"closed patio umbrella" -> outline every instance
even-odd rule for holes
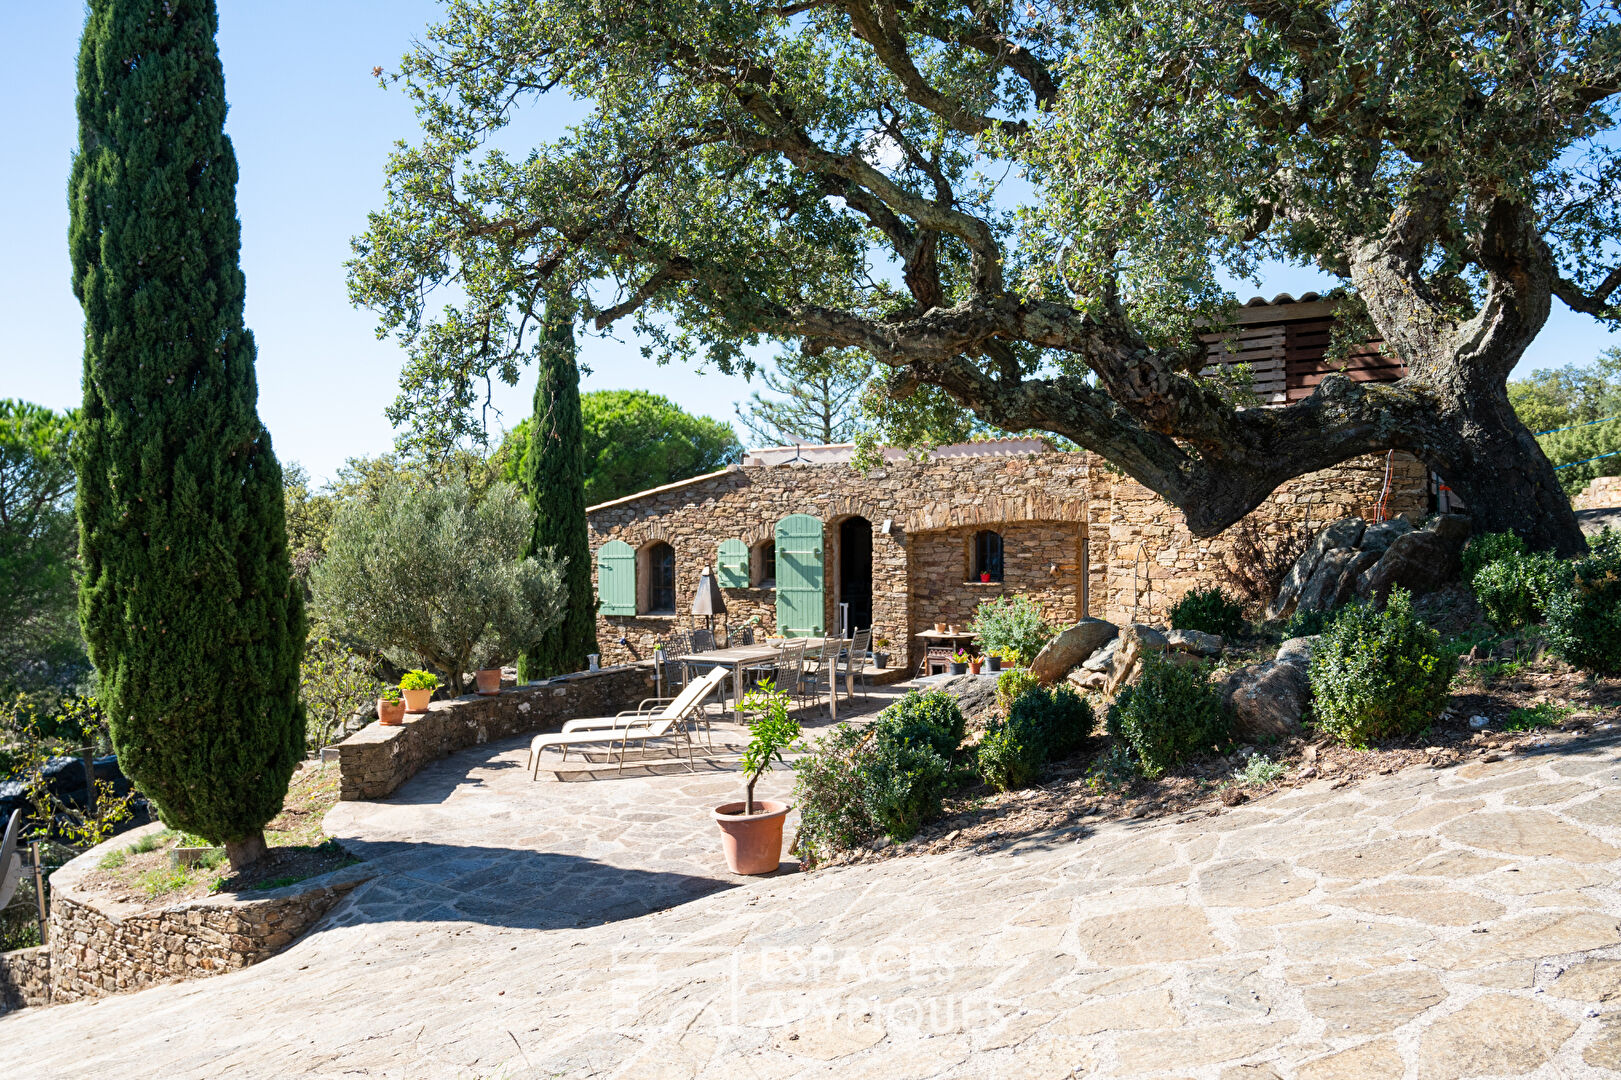
[[[691,610],[692,615],[706,616],[706,624],[712,634],[714,616],[726,614],[727,608],[719,586],[707,565],[702,569]]]

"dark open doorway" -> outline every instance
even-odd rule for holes
[[[872,624],[872,526],[868,519],[859,516],[846,519],[840,524],[839,591],[839,603],[847,606],[848,630],[868,629]]]

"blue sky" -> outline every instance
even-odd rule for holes
[[[247,286],[247,318],[259,344],[260,410],[282,458],[301,462],[317,477],[330,477],[346,458],[389,450],[393,435],[382,411],[394,397],[403,354],[393,341],[378,341],[371,313],[348,305],[343,267],[351,236],[363,229],[367,212],[381,207],[384,161],[394,141],[415,134],[414,117],[402,92],[380,89],[370,69],[391,68],[438,13],[438,3],[418,0],[220,0],[220,39],[231,112],[226,126],[234,142],[242,177],[238,195]],[[70,289],[65,185],[75,141],[73,72],[83,10],[70,0],[0,4],[0,39],[8,43],[7,63],[0,66],[0,99],[9,103],[0,141],[0,207],[5,207],[4,258],[0,260],[0,393],[63,409],[78,404],[83,317]],[[586,389],[645,388],[670,396],[688,410],[731,422],[734,404],[752,389],[742,379],[685,367],[660,367],[641,357],[634,343],[584,339],[580,358],[591,370]],[[1554,316],[1518,371],[1584,362],[1612,341],[1602,327],[1555,304]],[[1303,291],[1324,284],[1310,271],[1276,266],[1258,292]],[[532,381],[513,389],[497,384],[495,400],[510,425],[527,414]],[[561,112],[535,118],[543,128],[568,119]]]

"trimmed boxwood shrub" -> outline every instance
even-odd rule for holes
[[[1361,604],[1345,607],[1318,640],[1309,669],[1317,727],[1324,733],[1352,746],[1364,746],[1375,739],[1416,734],[1428,727],[1444,708],[1456,660],[1443,650],[1439,634],[1415,616],[1409,592],[1395,588],[1382,612]]]
[[[1061,684],[1050,689],[1031,687],[1015,699],[1008,711],[1008,724],[1028,729],[1037,745],[1044,760],[1060,760],[1067,757],[1080,747],[1095,727],[1095,717],[1091,704],[1070,685]]]
[[[1106,719],[1109,735],[1129,748],[1138,769],[1150,779],[1191,757],[1225,744],[1230,738],[1230,721],[1218,690],[1212,683],[1206,665],[1178,663],[1158,654],[1144,655],[1139,680],[1119,691]]]
[[[887,737],[910,743],[928,745],[941,757],[949,760],[963,740],[966,726],[957,698],[944,690],[936,689],[921,693],[913,691],[885,708],[874,721],[875,734],[881,728]]]
[[[1529,623],[1542,621],[1553,596],[1570,588],[1573,564],[1548,551],[1500,558],[1478,569],[1472,580],[1472,587],[1477,601],[1488,619],[1500,630],[1513,630]]]
[[[1038,686],[1036,679],[1027,668],[1010,668],[1002,671],[997,678],[996,695],[997,702],[1005,717],[1011,708],[1014,701],[1029,690]]]
[[[1461,580],[1472,588],[1477,574],[1486,566],[1498,561],[1525,555],[1526,548],[1522,538],[1511,532],[1481,534],[1471,538],[1461,554]]]
[[[1028,786],[1037,778],[1043,758],[1038,734],[1027,724],[997,721],[990,726],[978,745],[978,763],[980,774],[988,785],[998,791],[1006,791]]]
[[[1221,635],[1228,639],[1241,635],[1245,628],[1242,604],[1218,588],[1201,588],[1190,591],[1170,608],[1169,616],[1171,628]]]
[[[1573,563],[1571,586],[1550,598],[1547,609],[1547,636],[1552,649],[1565,661],[1582,670],[1602,675],[1621,674],[1621,548],[1610,535],[1603,535],[1592,545],[1596,553]]]

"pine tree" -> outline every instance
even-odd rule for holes
[[[227,109],[213,0],[91,0],[79,57],[77,106],[81,140],[70,178],[70,241],[75,290],[85,310],[84,407],[75,449],[82,576],[78,609],[121,764],[168,825],[223,845],[238,868],[264,854],[263,826],[281,810],[292,772],[304,754],[304,715],[298,699],[298,668],[306,628],[301,593],[292,583],[285,532],[281,471],[256,411],[255,344],[243,321],[244,279],[238,264],[240,231],[235,204],[237,163],[223,127]]]
[[[520,662],[520,679],[542,678],[585,669],[588,654],[598,651],[584,488],[583,425],[572,311],[556,297],[547,305],[546,344],[541,357],[528,441],[521,467],[522,484],[535,511],[534,534],[528,553],[535,556],[547,548],[567,560],[564,580],[566,599],[563,619]]]
[[[872,370],[869,356],[851,349],[811,356],[790,353],[777,359],[776,370],[764,373],[762,379],[767,389],[779,396],[773,399],[754,391],[747,406],[739,406],[736,413],[745,427],[768,445],[782,445],[797,442],[832,444],[852,441],[860,430],[859,399]]]

